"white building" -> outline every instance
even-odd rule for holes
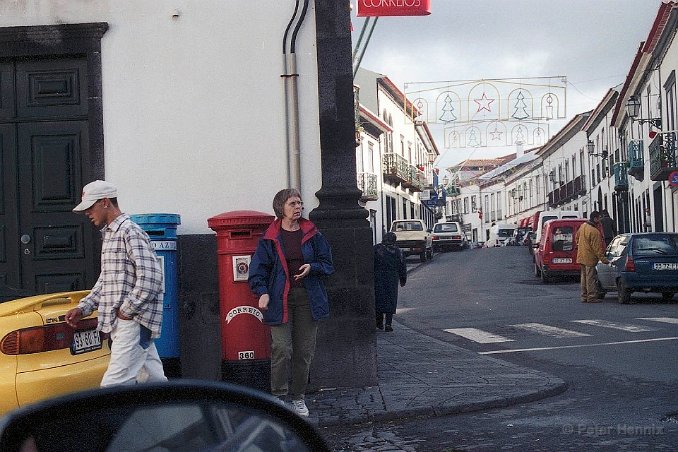
[[[431,188],[433,183],[433,171],[432,164],[439,154],[438,148],[426,123],[412,120],[414,107],[404,94],[387,76],[364,69],[358,69],[354,82],[358,88],[361,111],[369,111],[381,121],[383,132],[377,149],[375,138],[365,131],[358,149],[358,161],[362,155],[363,166],[358,165],[358,173],[367,165],[375,169],[379,157],[380,176],[377,184],[378,192],[377,199],[367,199],[366,207],[370,210],[376,243],[381,241],[382,233],[388,230],[392,221],[398,219],[419,218],[424,220],[431,228],[435,222],[435,212],[421,201],[421,191]],[[366,117],[363,126],[365,130],[370,121]]]
[[[331,302],[341,303],[319,335],[313,383],[334,386],[368,385],[376,383],[374,319],[365,309],[373,300],[371,232],[356,184],[350,26],[350,11],[331,0],[315,0],[301,3],[291,0],[233,1],[31,0],[3,2],[0,6],[0,136],[2,148],[1,243],[5,244],[0,255],[0,296],[4,299],[39,293],[90,288],[98,276],[98,236],[85,217],[71,213],[86,182],[105,178],[118,186],[120,207],[127,213],[179,213],[178,241],[180,298],[174,309],[181,309],[182,349],[186,377],[220,378],[220,327],[216,239],[206,220],[222,212],[246,210],[272,214],[271,201],[276,191],[289,186],[300,188],[307,213],[331,242],[337,264],[336,275],[327,282]]]

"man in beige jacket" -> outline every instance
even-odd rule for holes
[[[577,246],[577,254],[576,261],[581,265],[581,301],[587,303],[592,303],[599,302],[598,295],[598,289],[599,285],[597,272],[595,267],[600,260],[605,264],[609,263],[604,254],[604,245],[603,238],[598,227],[600,223],[600,213],[594,210],[590,215],[589,221],[583,224],[578,230],[575,237],[575,242]]]

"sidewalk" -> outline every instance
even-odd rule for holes
[[[502,407],[537,400],[564,392],[567,386],[563,380],[547,374],[467,350],[419,333],[398,323],[394,320],[394,332],[377,331],[378,386],[355,389],[327,389],[307,396],[311,422],[319,426],[380,420],[389,420],[418,415],[436,416]]]
[[[378,375],[379,385],[360,389],[330,389],[307,395],[307,401],[311,413],[309,420],[319,426],[380,420],[389,420],[417,415],[437,416],[500,407],[537,400],[562,393],[566,388],[566,383],[559,378],[470,351],[421,334],[394,321],[394,333],[377,332]]]

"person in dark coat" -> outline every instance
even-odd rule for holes
[[[606,248],[617,234],[616,226],[614,220],[610,216],[608,211],[605,209],[601,211],[601,217],[600,224],[602,225],[602,229],[605,245]]]
[[[398,293],[398,283],[402,286],[406,285],[407,276],[405,258],[402,252],[396,245],[396,235],[392,232],[388,232],[383,237],[382,243],[375,245],[374,250],[375,299],[376,325],[377,329],[384,329],[388,332],[393,331],[392,324],[392,316],[396,312]]]

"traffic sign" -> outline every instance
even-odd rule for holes
[[[669,184],[671,187],[675,187],[678,186],[678,171],[675,171],[669,174],[669,176],[668,181],[669,179]]]

